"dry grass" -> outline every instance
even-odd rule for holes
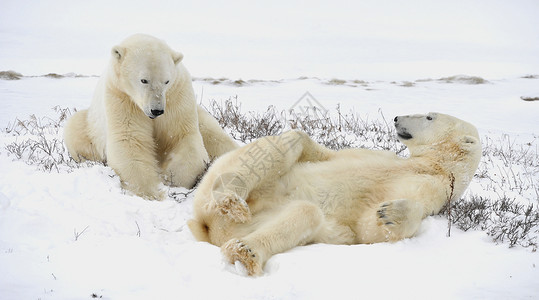
[[[441,214],[447,217],[453,225],[463,230],[482,230],[492,237],[494,241],[507,244],[511,247],[516,246],[528,247],[535,251],[539,234],[539,168],[538,137],[526,143],[518,143],[506,134],[497,140],[487,137],[482,140],[483,147],[482,160],[472,182],[481,186],[481,195],[469,194],[444,209]],[[244,112],[236,99],[230,99],[223,102],[211,101],[207,108],[225,130],[235,139],[244,143],[248,143],[262,136],[276,135],[290,129],[299,129],[304,131],[317,141],[332,149],[355,147],[389,150],[404,156],[406,148],[397,139],[392,123],[388,122],[381,111],[378,118],[373,120],[365,119],[353,112],[343,113],[339,108],[322,116],[317,117],[286,111],[280,111],[271,105],[263,112]],[[41,171],[52,172],[70,172],[77,168],[86,167],[101,163],[91,162],[79,164],[70,158],[65,148],[61,135],[63,125],[72,110],[55,107],[58,119],[39,118],[31,115],[27,120],[17,120],[2,130],[9,143],[4,146],[10,156],[34,166]],[[169,195],[178,201],[183,201],[188,193],[175,193]]]
[[[17,159],[26,162],[27,164],[36,166],[39,170],[51,172],[70,171],[76,168],[99,164],[95,162],[76,163],[69,155],[63,141],[60,132],[66,119],[72,114],[70,109],[55,107],[54,109],[58,114],[58,119],[43,118],[39,118],[34,115],[25,120],[21,120],[17,119],[6,127],[2,129],[2,132],[15,137],[14,141],[5,145],[9,155],[13,155]]]
[[[449,83],[460,83],[476,85],[477,84],[484,84],[489,83],[488,81],[480,77],[475,76],[459,75],[454,75],[456,76],[444,77],[437,80],[442,82]]]
[[[299,129],[306,132],[316,141],[334,150],[352,147],[362,147],[395,151],[399,154],[405,150],[405,146],[398,142],[393,126],[388,123],[380,111],[380,119],[374,120],[364,119],[354,112],[343,113],[338,106],[335,113],[317,117],[289,111],[278,111],[274,106],[269,106],[263,113],[255,112],[243,112],[237,99],[229,99],[223,102],[211,101],[207,109],[218,121],[223,128],[235,139],[244,143],[248,143],[260,137],[279,134],[289,129]]]
[[[21,74],[11,70],[9,71],[0,71],[0,79],[7,80],[18,80],[22,78],[24,76]]]

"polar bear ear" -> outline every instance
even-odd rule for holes
[[[461,142],[467,144],[474,144],[478,142],[478,139],[472,136],[470,136],[466,135],[461,138]]]
[[[174,63],[177,64],[182,61],[183,58],[183,54],[179,52],[173,51],[172,56]]]
[[[119,62],[125,55],[126,50],[124,47],[118,46],[116,46],[112,48],[111,52],[112,56],[118,60]]]
[[[474,147],[479,144],[479,140],[475,137],[467,135],[460,137],[461,146],[463,150],[464,149],[468,151],[471,151],[473,148]]]

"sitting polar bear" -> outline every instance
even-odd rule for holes
[[[65,142],[70,155],[77,161],[87,160],[106,161],[120,177],[125,187],[139,195],[151,199],[162,199],[165,193],[158,188],[162,179],[174,186],[193,187],[197,177],[203,173],[209,160],[237,148],[237,144],[222,130],[217,121],[196,103],[190,75],[181,62],[183,55],[170,49],[163,41],[148,35],[137,34],[127,38],[119,45],[112,49],[112,56],[108,68],[98,83],[90,108],[76,113],[67,121],[64,131]]]
[[[266,137],[224,155],[213,164],[200,184],[194,199],[194,218],[187,223],[196,239],[220,246],[225,258],[231,263],[239,262],[244,265],[249,275],[260,275],[266,261],[273,255],[300,245],[315,243],[350,244],[394,241],[413,236],[426,216],[438,213],[444,204],[461,196],[473,177],[481,158],[481,146],[476,128],[471,124],[444,114],[430,113],[426,115],[399,116],[394,119],[399,139],[409,148],[410,156],[406,159],[387,151],[360,149],[330,150],[315,142],[302,132],[290,131],[279,136]]]

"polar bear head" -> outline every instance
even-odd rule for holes
[[[177,64],[181,62],[183,56],[181,53],[174,51],[164,42],[149,35],[137,34],[127,38],[119,45],[112,48],[112,63],[115,77],[117,78],[118,87],[131,98],[132,101],[143,111],[145,115],[153,119],[157,117],[165,112],[167,90],[176,83],[178,69]]]
[[[447,149],[450,144],[454,149],[460,153],[467,153],[476,160],[480,159],[481,151],[481,147],[480,140],[477,129],[472,124],[448,115],[437,113],[430,113],[426,114],[420,114],[395,117],[394,121],[398,137],[409,149],[412,155],[420,155],[426,151],[430,151],[443,145]]]
[[[453,197],[459,197],[468,185],[478,167],[482,153],[480,139],[476,128],[472,124],[451,116],[438,113],[429,113],[424,115],[417,115],[399,116],[394,119],[396,131],[399,138],[409,149],[411,157],[415,157],[422,161],[429,161],[442,167],[453,176]]]
[[[401,141],[410,148],[413,148],[424,145],[431,145],[445,141],[457,139],[470,144],[477,144],[479,140],[477,129],[469,123],[454,117],[448,115],[437,113],[430,113],[426,114],[420,114],[395,117],[394,121],[398,136]]]

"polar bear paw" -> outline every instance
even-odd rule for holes
[[[237,173],[225,173],[218,176],[213,183],[212,192],[213,201],[212,206],[223,215],[229,217],[235,221],[235,222],[242,223],[248,222],[251,218],[251,213],[248,205],[245,199],[247,198],[248,192],[245,182]]]
[[[382,203],[377,211],[378,225],[383,227],[388,231],[388,240],[398,240],[403,238],[412,236],[417,230],[422,219],[423,211],[422,207],[417,203],[408,199],[401,199],[399,200],[387,201]]]
[[[167,195],[166,189],[162,183],[156,184],[131,184],[127,182],[122,181],[121,186],[124,191],[128,194],[133,194],[141,197],[148,200],[152,200],[161,201],[165,199]]]
[[[221,192],[214,192],[215,205],[218,210],[221,214],[229,217],[238,223],[243,223],[247,222],[251,220],[251,213],[248,205],[245,200],[238,195],[232,191],[223,191]]]
[[[406,217],[406,200],[396,200],[392,201],[388,201],[382,203],[377,211],[377,215],[379,219],[378,221],[379,225],[394,226],[401,224]]]
[[[238,262],[243,265],[249,276],[257,276],[263,274],[262,266],[259,260],[260,257],[244,242],[240,240],[236,239],[232,239],[221,246],[221,251],[224,256],[229,263],[234,264]]]

